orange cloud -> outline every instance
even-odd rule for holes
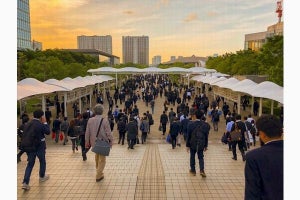
[[[198,17],[196,13],[190,13],[184,20],[184,22],[190,22],[196,20],[197,20]]]
[[[128,11],[124,11],[123,13],[128,15],[132,15],[134,12],[130,10],[126,10]]]

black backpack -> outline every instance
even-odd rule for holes
[[[34,152],[36,151],[38,146],[40,142],[35,130],[33,126],[32,127],[33,123],[31,122],[29,122],[24,128],[23,132],[22,139],[20,147],[20,149],[26,152]]]
[[[212,117],[214,121],[219,121],[219,114],[217,110],[214,110],[212,114]]]
[[[117,127],[118,125],[118,130],[121,132],[126,132],[126,124],[123,120],[123,119],[119,121],[118,122]]]
[[[192,132],[190,142],[191,149],[192,148],[198,152],[198,150],[204,149],[205,145],[205,134],[202,129],[202,125],[200,124],[198,125],[197,125],[195,129]]]

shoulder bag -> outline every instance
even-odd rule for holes
[[[231,141],[241,141],[241,134],[240,130],[237,125],[236,123],[232,125],[235,126],[234,130],[230,132],[230,137]]]
[[[108,143],[109,142],[98,138],[99,133],[100,129],[103,119],[102,117],[97,133],[94,147],[90,150],[93,152],[104,156],[109,156],[110,150],[110,144]]]

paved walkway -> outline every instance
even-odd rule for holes
[[[107,157],[107,163],[104,171],[105,177],[101,182],[95,182],[95,164],[93,152],[88,152],[87,157],[87,161],[82,161],[80,150],[74,153],[72,152],[70,143],[64,146],[60,141],[57,145],[51,138],[51,136],[47,136],[47,149],[46,154],[47,168],[46,173],[50,175],[50,179],[43,183],[39,183],[38,175],[39,165],[38,158],[32,172],[30,184],[31,188],[28,192],[21,189],[23,177],[26,166],[26,153],[21,157],[22,161],[17,166],[17,195],[18,199],[88,199],[164,199],[168,200],[179,199],[234,199],[241,200],[244,196],[244,163],[239,153],[237,161],[231,160],[232,152],[228,150],[228,146],[221,144],[220,139],[226,125],[222,116],[221,119],[218,132],[210,130],[208,151],[204,152],[205,158],[205,171],[208,177],[202,178],[199,173],[199,164],[196,157],[196,165],[197,175],[193,176],[189,174],[189,153],[187,153],[184,142],[181,147],[172,148],[171,144],[167,144],[158,129],[159,118],[163,108],[163,99],[157,98],[154,117],[155,123],[151,128],[151,133],[148,138],[146,144],[137,144],[134,149],[127,149],[127,144],[123,145],[117,144],[118,138],[118,134],[115,127],[113,132],[115,141],[109,157]],[[141,113],[145,112],[148,109],[141,100],[137,103]],[[105,102],[105,108],[107,112],[107,102]],[[73,112],[70,111],[70,119]]]

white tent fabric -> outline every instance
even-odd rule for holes
[[[193,74],[210,73],[214,73],[217,71],[213,69],[209,69],[201,67],[184,68],[178,67],[172,67],[164,69],[153,67],[143,68],[143,69],[132,67],[126,67],[118,69],[117,68],[109,67],[100,67],[102,68],[95,69],[91,69],[87,71],[87,72],[95,74],[111,74],[120,73],[118,74],[125,73],[147,73],[151,72],[156,73],[180,73]]]
[[[22,80],[18,82],[17,96],[17,100],[23,99],[23,98],[35,95],[42,94],[46,94],[58,91],[70,91],[76,88],[83,87],[85,87],[89,85],[93,85],[97,83],[101,83],[105,81],[113,80],[114,78],[110,76],[104,75],[98,75],[100,76],[93,75],[95,76],[80,77],[80,76],[73,79],[69,77],[66,78],[62,80],[50,79],[44,82],[41,82],[33,78],[27,78]]]
[[[245,92],[253,96],[258,97],[266,98],[270,99],[275,100],[283,104],[283,87],[280,86],[272,82],[268,81],[264,81],[264,82],[258,84],[254,87],[250,87],[246,89],[245,88]]]
[[[229,89],[230,89],[237,92],[243,92],[247,91],[248,88],[252,88],[256,87],[256,85],[258,84],[253,81],[248,79],[245,79],[241,81],[236,84],[234,84],[230,86],[229,85]]]
[[[29,96],[40,94],[46,94],[51,93],[57,91],[69,91],[66,88],[54,85],[50,85],[33,78],[27,78],[22,80],[17,83],[18,89],[17,88],[18,93],[17,96],[17,100],[19,100]]]
[[[228,78],[222,77],[217,77],[213,76],[214,77],[207,81],[208,84],[213,85],[217,83],[218,82],[226,80]]]
[[[232,78],[227,79],[222,81],[220,81],[214,84],[216,86],[223,87],[221,88],[226,88],[230,89],[231,86],[238,83],[240,81],[237,79],[232,77]]]

